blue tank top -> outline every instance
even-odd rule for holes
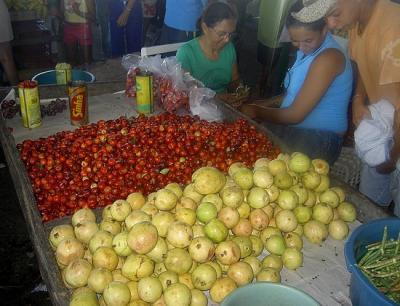
[[[286,75],[285,80],[286,95],[282,103],[281,108],[288,107],[292,104],[303,85],[311,65],[314,60],[320,53],[329,48],[337,49],[342,52],[345,57],[345,68],[343,72],[335,78],[326,92],[319,102],[301,123],[294,125],[294,126],[303,128],[323,130],[331,131],[337,133],[344,133],[347,129],[348,122],[347,120],[348,106],[350,99],[352,90],[353,78],[351,63],[346,52],[345,53],[330,33],[328,33],[322,45],[315,51],[311,54],[305,55],[302,51],[298,50],[296,60],[293,66],[289,70]]]

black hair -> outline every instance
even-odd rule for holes
[[[318,32],[317,31],[321,32],[324,28],[326,26],[326,22],[324,17],[316,21],[308,23],[305,23],[298,20],[292,16],[292,13],[296,13],[300,11],[300,10],[304,8],[303,1],[301,0],[297,0],[290,8],[287,16],[286,23],[287,28],[294,27],[303,27],[312,31]]]
[[[221,1],[216,1],[218,2],[213,2],[207,6],[202,15],[201,20],[200,18],[200,23],[203,22],[205,23],[207,27],[212,28],[217,24],[222,21],[228,19],[232,19],[237,20],[237,13],[235,9],[230,5],[226,3]]]

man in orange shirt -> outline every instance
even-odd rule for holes
[[[327,20],[331,28],[349,30],[349,49],[351,57],[357,65],[358,72],[356,88],[352,103],[353,115],[353,121],[357,127],[363,118],[367,118],[371,116],[368,105],[376,103],[382,100],[386,100],[393,104],[395,110],[393,131],[394,135],[394,144],[390,152],[388,160],[374,168],[364,165],[361,175],[360,191],[382,206],[388,206],[392,200],[389,187],[392,173],[393,178],[397,162],[400,156],[400,0],[338,0],[328,15]],[[400,213],[400,206],[397,213]]]

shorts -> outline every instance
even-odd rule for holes
[[[311,159],[320,158],[325,160],[332,166],[339,156],[342,148],[343,136],[332,131],[312,129],[276,124],[268,122],[263,125],[282,141],[283,148],[290,153],[297,152],[301,152],[307,154]]]
[[[391,175],[390,185],[391,195],[395,205],[394,206],[394,214],[398,217],[400,217],[400,171],[398,167]]]
[[[65,44],[74,44],[78,42],[81,46],[89,46],[93,44],[92,33],[92,32],[90,24],[84,23],[79,23],[75,24],[71,23],[65,23],[64,26],[64,38],[63,40]]]
[[[382,174],[377,172],[376,168],[368,166],[367,164],[363,163],[360,175],[360,180],[359,191],[365,195],[380,206],[385,207],[389,206],[392,200],[391,187],[390,189],[391,179],[391,174]]]

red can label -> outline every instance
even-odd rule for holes
[[[69,95],[70,113],[71,123],[75,125],[80,125],[88,123],[88,114],[87,99],[87,95],[86,86],[76,86],[78,87],[71,86],[69,89]]]

